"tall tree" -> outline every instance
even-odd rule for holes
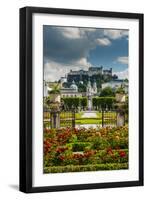
[[[112,88],[111,87],[107,87],[103,89],[102,90],[100,94],[100,97],[113,97],[115,94]]]

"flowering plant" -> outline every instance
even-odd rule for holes
[[[44,168],[49,167],[56,166],[60,168],[60,166],[83,166],[107,164],[110,163],[110,164],[115,163],[115,170],[117,165],[119,170],[125,165],[125,169],[128,164],[128,129],[127,125],[122,127],[109,127],[98,129],[92,129],[94,128],[87,129],[83,128],[79,129],[72,129],[68,127],[67,128],[53,129],[44,129]]]

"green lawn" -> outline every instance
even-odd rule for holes
[[[111,118],[115,118],[116,116],[116,112],[105,112],[104,114],[109,116]],[[96,112],[97,117],[100,118],[102,117],[102,113],[100,112]]]
[[[84,112],[80,112],[75,114],[76,119],[78,119],[82,117],[83,113]]]
[[[101,124],[102,122],[102,120],[95,118],[82,118],[84,119],[80,118],[82,119],[76,119],[76,124]]]
[[[102,113],[100,112],[96,112],[97,117],[89,118],[82,118],[83,113],[77,113],[76,120],[76,124],[101,124],[102,122]],[[115,123],[116,113],[114,112],[107,112],[109,113],[105,113],[105,119],[104,117],[105,123],[108,123],[111,118],[111,120],[114,124]]]

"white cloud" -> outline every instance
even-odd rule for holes
[[[60,63],[59,63],[52,61],[48,61],[48,62],[44,64],[44,79],[47,81],[58,81],[61,77],[66,75],[71,69],[74,70],[79,70],[81,69],[88,70],[88,69],[91,65],[87,60],[86,58],[82,58],[80,59],[75,62],[71,64],[67,65]]]
[[[117,75],[119,79],[123,79],[127,78],[128,80],[128,68],[123,71],[118,72],[114,72],[112,73]]]
[[[49,28],[48,26],[45,26],[44,31],[44,54],[45,62],[49,60],[51,61],[51,60],[58,63],[63,63],[68,64],[74,61],[80,60],[80,59],[84,57],[87,58],[87,57],[92,49],[96,48],[96,44],[95,40],[98,36],[95,39],[95,36],[90,36],[94,33],[95,34],[93,30],[89,29],[80,28],[60,27],[53,27]]]
[[[96,29],[89,28],[83,29],[85,28],[70,27],[64,27],[60,28],[62,27],[58,28],[58,26],[56,29],[61,32],[62,35],[68,39],[81,39],[87,35],[87,33],[90,34],[96,32]]]
[[[70,39],[76,39],[81,37],[81,33],[79,28],[75,28],[69,27],[61,28],[60,26],[59,30],[64,36],[65,37],[66,37]]]
[[[90,63],[87,61],[87,58],[84,57],[74,62],[74,65],[75,67],[79,67],[79,68],[81,67],[81,68],[84,68],[85,70],[89,68],[91,66],[91,63]],[[80,66],[80,67],[79,66]]]
[[[128,64],[128,57],[124,56],[120,57],[119,56],[116,60],[116,62],[123,64]]]
[[[96,39],[97,44],[101,46],[107,46],[111,45],[111,41],[107,38],[100,38]]]
[[[106,36],[110,38],[111,39],[115,39],[113,40],[121,38],[125,36],[128,36],[128,31],[126,30],[104,30],[104,36]]]
[[[97,45],[100,45],[104,47],[111,45],[112,40],[122,37],[128,34],[128,30],[127,32],[120,30],[114,30],[98,29],[88,28],[66,27],[53,27],[45,26],[44,29],[44,79],[50,81],[59,80],[61,76],[63,76],[71,70],[69,69],[77,70],[82,69],[87,70],[91,65],[88,61],[88,56],[90,55],[90,51],[96,48]],[[115,62],[126,64],[126,57],[119,57]]]

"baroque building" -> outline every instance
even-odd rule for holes
[[[73,79],[72,83],[69,88],[66,88],[62,86],[61,90],[60,88],[61,96],[62,97],[82,97],[84,94],[80,92],[78,92],[78,88],[77,85],[76,85],[74,80]]]
[[[97,93],[97,88],[95,80],[93,84],[93,86],[90,81],[89,79],[86,89],[86,92],[79,92],[78,90],[78,86],[76,85],[74,80],[73,79],[72,83],[69,88],[63,87],[60,89],[61,93],[61,97],[83,97],[87,96],[87,97],[91,96],[95,96]]]
[[[91,83],[89,79],[88,82],[86,90],[86,96],[93,96],[97,94],[97,86],[95,80],[92,87]]]

